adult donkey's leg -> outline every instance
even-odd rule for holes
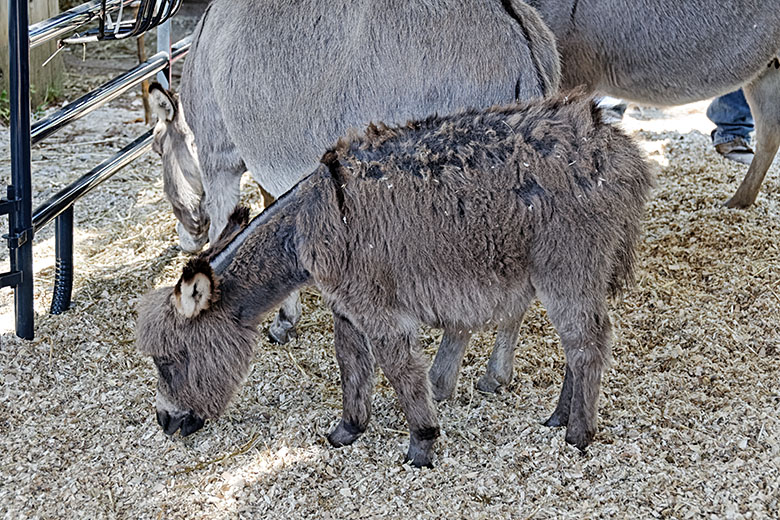
[[[445,330],[442,339],[429,372],[429,377],[432,387],[433,398],[438,401],[449,399],[452,395],[456,386],[458,375],[464,355],[472,334],[467,331]]]
[[[780,63],[776,60],[769,64],[768,68],[751,83],[743,87],[745,95],[754,118],[756,130],[756,152],[744,179],[733,197],[725,203],[729,208],[745,208],[754,203],[766,173],[771,165],[780,146],[780,68]]]
[[[293,338],[297,336],[296,325],[300,319],[302,313],[302,309],[300,301],[300,291],[294,291],[283,302],[276,317],[269,327],[269,338],[280,344],[284,344]]]
[[[502,387],[506,386],[511,382],[513,371],[515,349],[517,344],[522,319],[522,315],[507,322],[499,328],[496,338],[495,346],[488,362],[486,373],[477,382],[477,389],[483,392],[495,393]]]

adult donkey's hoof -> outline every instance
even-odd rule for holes
[[[297,331],[294,324],[285,319],[281,319],[278,315],[269,327],[268,333],[269,339],[278,344],[284,344],[293,339],[297,338]]]
[[[731,209],[747,209],[753,204],[754,200],[748,200],[744,197],[739,196],[735,195],[724,203],[725,206]]]
[[[569,444],[574,446],[584,453],[587,447],[592,441],[595,436],[595,430],[590,430],[581,426],[569,425],[566,432],[565,441]]]

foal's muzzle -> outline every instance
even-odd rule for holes
[[[158,423],[166,435],[172,435],[181,428],[181,436],[185,437],[197,431],[202,428],[204,424],[204,420],[192,413],[188,412],[182,415],[172,415],[163,410],[157,410],[156,415]]]

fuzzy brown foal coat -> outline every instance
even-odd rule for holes
[[[517,322],[536,296],[542,301],[561,338],[567,362],[561,398],[549,424],[567,425],[566,441],[584,449],[596,432],[596,409],[602,371],[610,355],[607,297],[630,278],[644,205],[652,180],[640,150],[622,131],[603,123],[591,100],[575,95],[412,122],[398,129],[371,125],[365,133],[344,138],[323,157],[323,164],[228,242],[189,264],[177,286],[158,289],[143,300],[139,312],[137,337],[139,350],[154,357],[159,369],[158,418],[168,433],[220,414],[246,373],[260,318],[294,289],[314,283],[334,313],[334,339],[343,387],[343,417],[328,439],[336,447],[353,442],[368,426],[375,363],[379,365],[396,391],[410,427],[409,459],[416,465],[431,465],[432,447],[439,430],[426,369],[417,341],[419,323],[455,330],[480,329],[504,322]]]

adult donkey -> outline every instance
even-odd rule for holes
[[[162,155],[165,190],[179,221],[178,231],[183,250],[196,251],[219,235],[239,200],[239,180],[246,169],[274,197],[280,196],[316,166],[322,152],[349,129],[379,120],[392,124],[467,107],[480,107],[543,96],[557,91],[560,75],[559,60],[552,34],[533,9],[522,3],[513,5],[501,0],[414,0],[402,2],[391,0],[289,1],[214,0],[195,29],[193,44],[184,68],[179,102],[158,88],[152,94],[160,119],[155,131],[155,150]],[[301,313],[295,293],[284,304],[270,331],[273,338],[284,342]]]
[[[777,0],[735,0],[728,2],[712,0],[527,0],[527,4],[535,7],[556,36],[562,62],[562,89],[584,84],[590,90],[641,103],[660,105],[683,104],[720,95],[742,87],[756,122],[756,153],[745,178],[734,195],[726,204],[733,208],[745,208],[754,203],[763,180],[780,146],[780,74],[778,56],[780,49],[780,6]],[[517,0],[510,0],[515,9],[522,3]]]

